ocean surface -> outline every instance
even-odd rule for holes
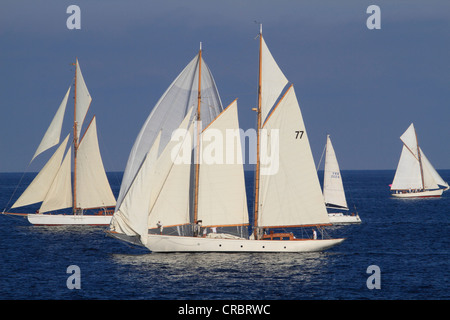
[[[391,198],[388,185],[393,181],[393,171],[342,171],[349,206],[356,207],[363,224],[328,227],[328,233],[334,237],[346,237],[341,245],[320,253],[224,253],[157,254],[129,246],[104,234],[105,227],[42,227],[30,225],[26,219],[0,215],[0,299],[27,300],[121,299],[176,300],[363,300],[446,300],[450,298],[450,224],[450,191],[444,192],[442,199],[404,200]],[[12,200],[10,199],[22,175],[18,173],[0,173],[0,210],[11,205],[34,175],[26,173]],[[67,283],[72,274],[68,266],[79,266],[80,289],[69,289]],[[116,196],[120,187],[121,173],[109,173],[108,177]],[[253,172],[246,172],[249,202],[252,202]],[[438,170],[445,181],[450,181],[450,170]]]

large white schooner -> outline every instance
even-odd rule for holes
[[[258,102],[258,126],[257,163],[255,175],[255,201],[253,233],[248,237],[249,219],[239,134],[231,145],[227,141],[221,150],[214,142],[213,136],[226,136],[227,129],[239,132],[239,126],[236,100],[223,110],[215,84],[209,69],[203,59],[201,47],[199,53],[178,76],[160,99],[147,119],[138,136],[130,154],[115,211],[108,234],[121,240],[143,246],[154,252],[303,252],[324,250],[340,243],[345,239],[334,239],[314,238],[296,239],[292,233],[272,233],[270,229],[279,228],[330,225],[300,109],[292,85],[286,91],[287,80],[277,65],[266,45],[260,31],[260,48]],[[266,153],[279,152],[279,160],[275,168],[266,167]],[[217,153],[224,150],[222,161],[208,162],[203,156],[211,151],[213,147]],[[182,161],[192,145],[196,146],[189,158],[196,161]],[[235,161],[225,161],[231,150]],[[178,139],[173,139],[172,135],[176,130]],[[204,129],[198,125],[200,120]]]
[[[38,211],[34,213],[21,213],[3,212],[4,214],[26,216],[30,223],[36,225],[109,225],[112,217],[112,210],[108,207],[115,207],[116,201],[105,172],[99,149],[95,115],[82,136],[80,134],[85,117],[92,100],[86,85],[77,58],[75,65],[73,142],[65,153],[69,138],[69,133],[52,156],[30,184],[9,210],[42,202]],[[30,163],[40,154],[59,143],[64,116],[70,91],[70,86]],[[71,169],[72,147],[74,163],[73,182],[72,187],[72,173]],[[61,209],[71,208],[70,212],[61,213]]]

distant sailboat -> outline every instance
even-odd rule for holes
[[[40,209],[35,213],[20,213],[2,212],[6,214],[27,216],[29,222],[35,225],[109,225],[113,213],[107,207],[113,207],[116,203],[104,169],[99,149],[95,115],[91,121],[83,136],[80,138],[81,128],[92,99],[85,84],[77,58],[75,65],[76,69],[75,74],[74,121],[73,128],[74,132],[73,145],[74,154],[73,193],[71,178],[71,146],[64,156],[70,133],[63,141],[52,156],[34,179],[10,209],[42,202]],[[41,153],[59,143],[64,115],[70,91],[70,86],[60,106],[33,157],[31,162]],[[70,214],[53,213],[58,210],[72,207]],[[100,209],[94,214],[84,214],[87,209]]]
[[[322,196],[299,106],[292,85],[275,107],[271,109],[287,82],[272,57],[260,34],[260,70],[258,116],[258,132],[265,128],[263,140],[258,136],[258,160],[261,154],[260,146],[273,151],[278,148],[280,152],[279,168],[272,174],[262,174],[259,159],[257,164],[255,196],[255,221],[254,232],[249,239],[247,229],[249,221],[242,161],[239,161],[241,148],[239,136],[235,141],[233,151],[238,160],[231,163],[205,163],[200,161],[185,163],[179,160],[196,138],[200,146],[194,149],[191,158],[197,159],[211,148],[209,136],[214,132],[224,134],[228,130],[238,130],[237,101],[233,102],[222,111],[219,97],[211,73],[202,58],[201,47],[199,53],[175,80],[156,105],[140,132],[128,160],[125,177],[108,234],[121,240],[143,246],[154,252],[299,252],[324,250],[340,243],[345,239],[296,239],[291,233],[265,234],[264,229],[290,226],[330,225]],[[175,129],[181,129],[180,141],[173,141],[170,137]],[[269,129],[279,132],[279,141],[271,142]],[[205,129],[201,130],[196,124],[201,120]]]
[[[401,155],[393,181],[391,185],[392,196],[399,198],[415,198],[440,197],[444,191],[449,189],[449,184],[443,180],[431,164],[419,146],[416,131],[412,123],[400,138],[403,144]]]
[[[332,145],[330,135],[327,135],[327,140],[325,148],[325,162],[324,173],[323,194],[326,206],[329,209],[328,214],[331,223],[336,224],[361,223],[361,219],[357,213],[345,214],[341,212],[333,212],[334,209],[341,210],[349,210],[347,203],[341,175],[336,155]]]

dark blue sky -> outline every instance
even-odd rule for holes
[[[331,136],[341,169],[395,169],[401,152],[400,134],[414,121],[421,147],[436,169],[450,169],[450,4],[449,0],[435,1],[331,1],[183,0],[173,1],[30,1],[3,0],[0,6],[0,104],[2,122],[0,128],[0,172],[25,170],[74,76],[72,63],[78,56],[84,77],[93,99],[88,116],[96,115],[104,164],[108,171],[123,171],[135,137],[151,109],[175,77],[197,53],[200,40],[203,44],[203,56],[213,73],[224,107],[237,98],[241,125],[244,130],[255,126],[255,115],[250,109],[256,105],[258,54],[258,41],[254,40],[259,30],[257,22],[262,22],[264,37],[275,59],[296,90],[316,163],[320,159],[327,133]],[[371,30],[366,27],[367,7],[376,3],[381,9],[381,30]],[[66,9],[71,3],[81,7],[81,30],[68,30]],[[50,150],[34,161],[27,171],[37,171],[50,155]],[[63,126],[63,136],[71,130],[72,113],[68,111]]]

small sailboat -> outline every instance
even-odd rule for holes
[[[412,123],[404,133],[400,136],[403,146],[400,158],[394,178],[393,182],[390,186],[392,192],[392,196],[399,198],[417,198],[440,197],[444,191],[449,190],[449,184],[443,180],[431,164],[419,146],[416,131]]]
[[[327,135],[327,139],[325,149],[325,162],[324,171],[323,194],[326,206],[329,210],[328,215],[332,224],[362,223],[358,213],[345,214],[342,212],[335,212],[335,210],[343,210],[347,211],[349,210],[346,199],[342,178],[337,159],[331,140],[330,135]]]
[[[113,211],[108,207],[114,207],[116,203],[104,169],[99,148],[97,135],[96,120],[94,116],[83,135],[80,134],[83,122],[92,100],[86,85],[77,58],[75,64],[74,106],[73,145],[65,152],[69,139],[69,133],[52,156],[10,209],[26,206],[37,203],[42,202],[39,210],[34,213],[21,213],[3,212],[3,214],[25,216],[31,224],[38,225],[109,225]],[[47,130],[30,163],[43,152],[54,146],[59,144],[63,120],[71,87],[69,87],[50,125]],[[71,166],[72,148],[74,157],[73,188],[72,192]],[[73,208],[70,213],[60,213],[61,209]]]
[[[287,82],[268,49],[260,33],[260,71],[258,95],[258,128],[257,161],[255,181],[255,205],[253,233],[248,237],[249,218],[239,133],[231,142],[227,133],[239,131],[236,99],[223,111],[215,84],[209,69],[203,59],[201,50],[169,87],[152,111],[140,132],[130,154],[115,211],[108,234],[121,240],[148,248],[151,252],[303,252],[324,250],[340,243],[345,239],[334,239],[316,238],[296,239],[292,233],[276,233],[267,231],[274,228],[330,225],[325,207],[306,132],[294,90],[291,85],[275,105]],[[279,158],[271,163],[268,154],[275,155]],[[228,137],[223,143],[215,144],[220,137]],[[181,161],[185,157],[198,161]],[[204,155],[209,155],[216,161],[211,161]],[[198,125],[201,119],[204,130]]]

